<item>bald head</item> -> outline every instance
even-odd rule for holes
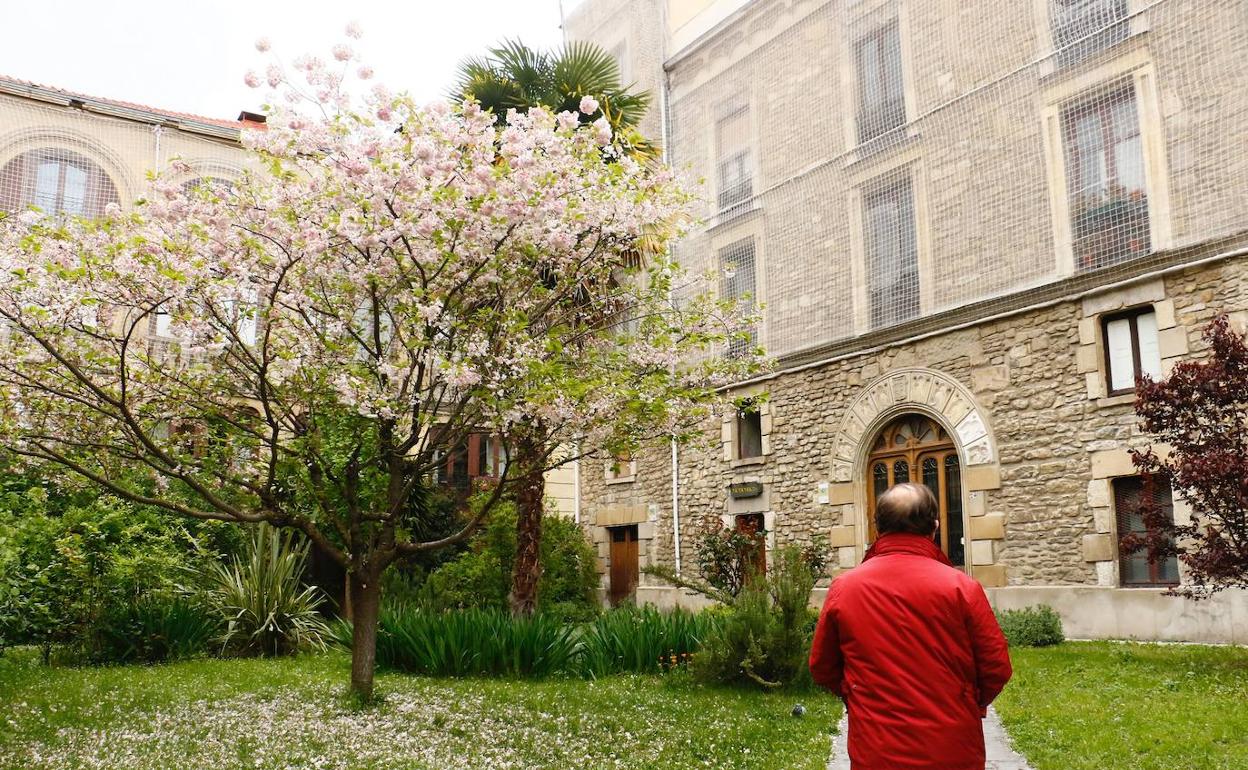
[[[876,500],[875,518],[877,531],[880,535],[896,532],[902,532],[930,536],[935,531],[939,516],[939,507],[935,497],[927,486],[913,483],[903,483],[891,487]]]

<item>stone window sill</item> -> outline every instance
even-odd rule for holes
[[[766,463],[766,456],[758,456],[760,457],[742,458],[731,460],[730,467],[735,468],[755,466],[760,466]]]
[[[604,481],[608,485],[625,484],[635,482],[635,475],[631,475],[625,477],[609,478]]]
[[[1136,398],[1135,393],[1125,393],[1096,399],[1096,404],[1098,408],[1104,408],[1115,407],[1127,404],[1133,404]]]

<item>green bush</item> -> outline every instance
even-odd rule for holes
[[[516,510],[514,504],[505,501],[496,507],[486,525],[472,540],[468,550],[430,573],[419,594],[419,604],[427,610],[435,612],[454,609],[479,609],[503,611],[507,609],[516,545]],[[549,515],[544,518],[540,553],[542,576],[539,585],[538,612],[569,621],[586,621],[596,616],[600,610],[597,592],[599,581],[593,547],[578,524],[562,516]]]
[[[149,596],[171,594],[195,567],[217,557],[219,526],[183,520],[168,514],[130,505],[109,497],[60,491],[55,486],[20,476],[5,478],[0,497],[0,648],[16,644],[38,645],[47,661],[55,648],[69,659],[92,662],[111,661],[116,650],[142,646],[143,640],[135,637],[122,644],[116,634],[127,624],[115,625],[114,620],[129,613],[140,613]]]
[[[692,670],[702,680],[716,683],[753,684],[769,688],[808,684],[807,656],[810,642],[811,616],[816,613],[807,606],[815,581],[815,573],[799,548],[787,547],[779,551],[772,567],[764,579],[755,578],[747,582],[735,599],[725,610],[720,611],[721,621],[712,625],[701,652],[694,655]]]
[[[648,673],[684,667],[710,633],[716,617],[710,613],[694,613],[681,609],[665,612],[649,605],[642,608],[625,606],[604,613],[584,630],[581,666],[582,673],[593,676],[622,672]]]
[[[332,631],[318,610],[322,598],[318,588],[301,584],[307,561],[309,542],[298,542],[295,532],[278,530],[262,523],[253,530],[242,554],[226,564],[214,562],[204,574],[209,583],[206,596],[209,603],[220,614],[226,630],[221,638],[222,650],[236,654],[274,656],[295,653],[306,648],[325,648]]]
[[[1038,605],[1015,610],[1005,610],[997,613],[997,619],[1008,642],[1011,647],[1038,647],[1055,645],[1063,642],[1065,638],[1061,619],[1057,612],[1047,605]]]
[[[133,602],[112,608],[104,614],[97,636],[95,658],[100,661],[127,663],[133,662],[154,663],[194,657],[208,652],[220,629],[220,618],[201,602],[191,597],[173,594],[149,594]]]

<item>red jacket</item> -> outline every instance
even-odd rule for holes
[[[810,656],[810,668],[815,681],[843,698],[849,714],[849,754],[854,770],[984,770],[985,752],[981,720],[989,704],[1000,692],[1012,674],[1007,646],[982,587],[973,578],[954,568],[932,540],[918,535],[892,533],[879,537],[860,566],[838,577],[831,586],[819,619]]]

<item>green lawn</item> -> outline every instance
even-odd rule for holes
[[[205,660],[165,666],[86,669],[40,667],[24,650],[0,658],[0,768],[431,768],[732,768],[823,769],[829,750],[829,733],[840,717],[840,702],[828,695],[769,694],[699,687],[682,676],[618,676],[597,681],[557,680],[542,682],[430,679],[393,674],[379,676],[378,687],[386,696],[381,706],[357,712],[343,696],[349,661],[340,653],[289,660]],[[804,719],[789,713],[798,699],[808,707]]]
[[[1238,770],[1248,769],[1248,648],[1154,645],[1097,642],[1064,644],[1055,648],[1011,650],[1016,675],[996,704],[1017,749],[1031,760],[1037,770]]]

